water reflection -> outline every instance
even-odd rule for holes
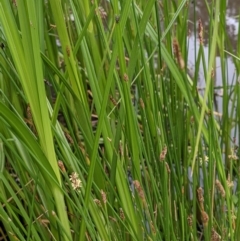
[[[189,28],[191,33],[188,39],[189,50],[188,59],[188,66],[190,75],[194,75],[194,69],[196,61],[199,48],[198,34],[198,20],[201,19],[203,25],[204,31],[204,53],[206,62],[206,66],[208,66],[207,62],[209,49],[208,48],[209,28],[210,20],[209,13],[204,0],[196,0],[191,3],[189,10]],[[237,47],[238,32],[239,28],[239,23],[238,16],[240,8],[240,0],[228,0],[226,11],[220,13],[225,15],[225,29],[219,31],[226,31],[225,49],[229,50],[230,52],[234,52]],[[217,54],[215,64],[216,67],[215,72],[216,101],[217,105],[216,111],[217,111],[221,114],[223,111],[223,101],[221,95],[222,88],[223,82],[223,73],[221,65],[221,60],[217,51]],[[228,81],[229,86],[233,85],[236,81],[238,77],[236,71],[236,69],[231,57],[226,54],[225,63],[224,62],[226,73],[225,71],[225,76]],[[205,85],[205,81],[203,67],[201,64],[200,69],[198,76],[198,88],[205,90],[204,89]],[[239,143],[238,132],[235,125],[232,130],[231,136],[236,138],[236,143]],[[233,106],[230,100],[229,105],[229,113]],[[212,1],[208,1],[211,9]],[[229,96],[230,96],[230,91],[228,92]]]
[[[203,25],[204,31],[204,53],[207,66],[208,53],[209,23],[210,19],[208,10],[204,0],[192,1],[189,10],[189,28],[191,33],[188,39],[189,50],[188,61],[188,65],[190,74],[194,72],[194,68],[196,61],[199,46],[198,35],[198,19],[201,19]],[[240,0],[229,0],[227,3],[227,7],[226,12],[222,12],[221,14],[225,14],[227,36],[231,45],[230,52],[236,49],[237,43],[239,23],[237,14],[239,13],[240,5]],[[227,57],[225,60],[226,77],[231,85],[233,83],[236,81],[236,73],[234,64],[231,57]],[[222,75],[220,59],[218,55],[216,58],[215,83],[216,87],[222,86]],[[200,66],[199,79],[199,88],[204,88],[205,84],[204,76],[203,71],[203,66]],[[225,40],[225,48],[228,49],[229,44]],[[212,1],[208,1],[211,9]]]
[[[226,12],[222,12],[220,13],[225,15],[226,23],[226,31],[228,35],[230,42],[234,49],[236,48],[237,41],[237,37],[239,25],[238,19],[240,7],[240,1],[238,0],[228,0],[227,5]],[[192,1],[192,2],[189,9],[189,18],[190,22],[189,27],[193,34],[194,32],[194,24],[192,23],[196,23],[198,19],[201,19],[202,21],[205,32],[204,31],[205,37],[205,45],[209,44],[208,43],[207,41],[208,37],[208,32],[210,21],[209,23],[210,19],[209,13],[210,14],[204,0],[195,0],[197,1]],[[208,1],[209,2],[209,6],[211,9],[211,5],[213,1]]]

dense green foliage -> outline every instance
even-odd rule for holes
[[[141,0],[132,1],[62,0],[33,1],[27,0],[0,0],[0,217],[2,238],[12,240],[105,240],[198,240],[202,237],[206,240],[236,240],[240,233],[240,215],[238,211],[240,188],[238,184],[239,172],[238,150],[233,139],[239,140],[240,96],[239,83],[229,83],[227,78],[226,49],[235,56],[240,50],[240,37],[235,51],[229,43],[225,23],[226,0],[217,0],[207,4],[210,18],[209,35],[209,55],[205,56],[202,43],[204,37],[201,22],[195,19],[196,42],[201,43],[196,55],[195,72],[192,76],[188,75],[188,19],[190,6],[195,8],[195,1]],[[216,51],[221,59],[222,84],[223,94],[222,98],[223,108],[221,115],[214,110],[214,75]],[[205,89],[202,96],[197,88],[200,65],[204,68]],[[239,60],[234,57],[237,75],[239,71]]]

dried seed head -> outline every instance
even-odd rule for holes
[[[112,97],[114,96],[110,96],[109,98],[115,107],[116,105],[117,107],[117,101]]]
[[[109,219],[114,222],[116,223],[117,221],[117,219],[111,216],[109,216]]]
[[[203,210],[204,206],[203,207],[204,200],[203,193],[203,189],[200,187],[197,189],[198,199],[200,206],[201,210]]]
[[[125,73],[123,77],[124,81],[127,81],[125,82],[129,81],[129,78],[127,74]]]
[[[60,169],[64,174],[66,171],[65,167],[62,161],[59,160],[58,163],[58,165]]]
[[[156,234],[156,230],[154,225],[152,221],[150,222],[151,230],[154,236]]]
[[[215,181],[215,182],[217,190],[219,191],[222,197],[225,197],[225,192],[224,188],[218,179]]]
[[[95,198],[93,201],[97,204],[98,208],[99,207],[103,206],[101,205],[101,201],[100,200]]]
[[[167,162],[165,162],[166,168],[169,174],[170,173],[171,173],[170,167],[169,166]]]
[[[101,192],[102,200],[104,204],[105,205],[107,201],[106,194],[103,190],[99,191]]]
[[[68,132],[64,130],[64,134],[70,145],[71,143],[71,146],[74,142],[71,136]]]
[[[221,236],[216,232],[214,228],[212,228],[211,233],[211,241],[220,241],[221,240]]]
[[[189,215],[187,218],[188,225],[191,227],[192,227],[193,221],[193,215]]]
[[[234,153],[234,155],[230,155],[228,156],[230,159],[235,161],[239,159],[238,158]]]
[[[206,226],[208,225],[209,216],[208,215],[205,211],[201,211],[201,217],[203,225]]]
[[[98,199],[94,199],[94,203],[95,202],[97,206],[101,207],[101,201]]]
[[[73,172],[70,176],[69,180],[71,181],[72,187],[74,190],[80,190],[80,189],[82,186],[82,182],[79,178],[77,173],[75,172]]]
[[[124,212],[122,208],[120,208],[119,212],[120,210],[120,218],[123,220],[125,220],[125,217]]]
[[[137,191],[139,196],[142,201],[145,201],[145,198],[143,190],[139,181],[138,180],[134,180],[133,182],[134,186]]]
[[[234,185],[233,181],[231,181],[231,177],[230,174],[228,174],[227,185],[229,188],[232,188]]]
[[[185,191],[185,187],[183,186],[182,185],[181,192],[184,196]]]
[[[209,162],[209,158],[206,154],[204,157],[204,161],[207,162]]]
[[[37,219],[41,226],[42,224],[45,228],[49,225],[50,221],[47,219],[43,219],[38,217],[38,219]]]
[[[235,161],[239,160],[238,159],[238,156],[237,158],[235,151],[234,153],[234,149],[232,149],[231,152],[230,156],[229,154],[228,157],[229,159]]]
[[[101,19],[104,20],[107,18],[107,13],[102,6],[99,6],[96,12],[99,14]]]
[[[50,24],[50,27],[54,29],[54,28],[58,27],[56,25],[52,24]]]
[[[173,49],[174,55],[180,68],[180,69],[184,69],[185,67],[185,62],[183,58],[181,53],[179,44],[176,38],[174,38],[173,43]]]
[[[163,148],[163,149],[160,155],[160,161],[166,160],[165,159],[167,152],[167,148],[166,144]]]
[[[144,109],[145,105],[144,107],[144,103],[141,97],[140,100],[139,100],[141,108]]]
[[[203,45],[203,27],[201,19],[199,19],[198,22],[198,33],[200,45]]]

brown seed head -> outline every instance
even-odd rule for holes
[[[167,162],[165,162],[166,168],[168,173],[172,173],[171,172],[170,168]]]
[[[208,215],[205,211],[202,211],[201,213],[201,217],[203,225],[206,226],[208,225],[209,216]]]
[[[167,152],[167,146],[165,145],[162,150],[161,154],[160,155],[160,161],[166,160],[165,159]]]
[[[180,68],[180,69],[184,69],[185,67],[185,62],[183,58],[181,53],[179,44],[176,38],[174,38],[173,43],[173,52],[178,64]]]
[[[154,225],[152,221],[150,222],[151,230],[154,236],[156,234],[156,230]]]
[[[119,212],[120,210],[120,218],[123,220],[125,220],[125,217],[124,212],[122,208],[120,208]]]
[[[73,144],[74,142],[71,136],[68,132],[64,130],[64,132],[65,136],[69,143],[69,144]]]
[[[117,106],[117,101],[113,98],[115,97],[111,96],[109,97],[114,106]]]
[[[215,182],[217,190],[219,191],[222,197],[225,197],[225,192],[224,188],[218,179],[215,181]]]
[[[126,81],[126,83],[129,79],[128,75],[125,73],[123,77],[124,81]]]
[[[101,201],[98,199],[94,199],[93,201],[95,202],[97,206],[101,207]]]
[[[221,236],[218,234],[214,228],[212,228],[211,233],[211,241],[220,241],[221,240]]]
[[[97,10],[97,13],[100,15],[101,19],[105,20],[107,17],[107,13],[104,9],[103,7],[99,6]]]
[[[200,202],[204,202],[203,191],[203,190],[200,186],[197,190],[198,196],[198,201]]]
[[[145,201],[145,198],[143,190],[139,181],[138,180],[134,180],[133,182],[134,186],[137,191],[139,196],[142,200],[143,201]]]
[[[59,160],[58,163],[58,165],[60,169],[64,174],[66,171],[65,167],[62,161]]]
[[[193,221],[193,215],[189,215],[187,218],[188,225],[191,227],[192,227]]]
[[[145,105],[144,107],[144,103],[141,97],[140,100],[139,100],[141,108],[144,109]]]
[[[234,185],[233,180],[232,182],[230,174],[228,174],[227,183],[228,188],[232,188]]]
[[[203,45],[203,27],[201,19],[199,19],[198,22],[198,33],[200,45]]]
[[[107,201],[106,194],[102,189],[101,192],[102,200],[104,204],[105,205]]]

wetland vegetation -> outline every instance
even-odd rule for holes
[[[0,0],[0,197],[0,240],[58,240],[67,241],[98,240],[137,240],[173,241],[178,240],[238,240],[240,233],[240,214],[238,210],[240,194],[239,177],[240,170],[239,159],[240,94],[239,75],[240,31],[235,35],[234,44],[230,38],[226,21],[228,1],[144,0],[129,1],[117,0],[66,0],[58,1]],[[206,21],[197,15],[197,1],[206,8],[209,21],[206,28]],[[230,80],[227,61],[230,57],[234,68]],[[194,50],[189,48],[189,29],[194,39]],[[194,51],[193,67],[190,72],[189,56]],[[221,83],[216,82],[216,68],[221,74]],[[199,75],[204,84],[199,88]],[[221,108],[217,108],[216,100],[220,100]],[[240,22],[236,12],[235,21]],[[207,55],[204,49],[208,42]],[[219,61],[216,67],[216,57]]]

